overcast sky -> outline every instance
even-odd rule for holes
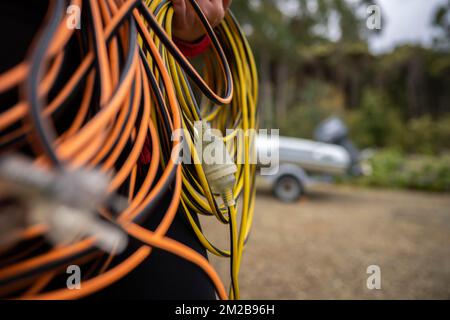
[[[384,20],[382,23],[382,34],[371,39],[370,43],[371,49],[375,52],[383,52],[388,51],[397,45],[405,43],[420,43],[426,46],[430,45],[435,31],[431,25],[433,17],[433,13],[437,6],[447,1],[445,0],[377,0],[381,7]]]
[[[421,44],[428,47],[432,42],[436,31],[432,26],[434,13],[438,6],[448,2],[447,0],[374,0],[374,3],[379,4],[381,8],[383,18],[382,23],[382,33],[377,36],[371,37],[369,44],[372,51],[378,53],[389,51],[396,46],[407,43],[412,44]],[[294,0],[281,0],[279,4],[284,13],[288,15],[295,15],[299,8],[298,1]],[[339,39],[341,35],[339,27],[339,21],[331,16],[329,28],[323,32],[333,40]],[[357,3],[357,0],[345,0],[351,3]],[[314,5],[316,1],[311,0],[310,4]],[[365,9],[360,14],[366,15]],[[264,0],[251,0],[257,2]]]

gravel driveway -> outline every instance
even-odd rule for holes
[[[240,278],[242,299],[427,299],[431,298],[450,299],[450,195],[398,191],[372,190],[341,186],[322,186],[312,191],[296,204],[284,204],[274,199],[267,190],[258,191],[253,232],[244,255]],[[227,236],[227,228],[209,220],[204,223],[205,230],[211,239],[223,244]],[[366,285],[367,275],[366,270],[369,265],[378,265],[381,269],[381,290],[369,290]],[[212,262],[223,277],[227,277],[228,261],[213,257]]]

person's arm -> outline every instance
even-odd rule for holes
[[[174,39],[179,48],[186,56],[191,57],[198,55],[207,50],[210,44],[210,39],[204,35],[204,30],[194,10],[188,0],[172,0],[175,12],[174,11],[173,31]],[[213,27],[217,26],[224,18],[226,11],[229,7],[232,0],[196,0],[208,20]]]

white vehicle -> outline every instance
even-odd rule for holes
[[[298,200],[311,184],[321,181],[330,181],[332,176],[361,173],[359,162],[359,153],[350,141],[346,138],[347,132],[344,124],[337,118],[332,118],[321,125],[316,132],[316,138],[324,140],[330,140],[334,143],[328,143],[296,138],[284,137],[279,137],[279,165],[278,170],[274,170],[273,174],[264,175],[263,177],[271,184],[274,195],[282,201],[291,202]],[[275,142],[270,139],[263,136],[258,136],[257,141],[257,148],[263,152],[270,150]]]

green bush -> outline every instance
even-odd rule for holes
[[[382,93],[376,90],[368,89],[363,92],[360,108],[345,112],[341,106],[342,100],[338,93],[331,86],[319,81],[313,81],[304,88],[299,100],[299,105],[290,109],[288,118],[279,125],[282,135],[311,139],[315,129],[320,122],[332,115],[342,116],[349,128],[350,137],[360,149],[369,148],[386,148],[395,149],[410,154],[420,154],[437,155],[441,153],[450,151],[450,116],[434,119],[428,115],[404,121],[400,115],[396,106]]]
[[[372,174],[355,180],[356,183],[369,186],[395,188],[403,188],[432,191],[450,192],[450,155],[434,156],[407,156],[399,151],[391,150],[385,150],[376,153],[369,161],[372,168]]]
[[[433,119],[428,115],[412,119],[408,121],[403,121],[396,109],[384,95],[372,90],[366,90],[363,95],[362,103],[359,109],[349,112],[345,118],[350,129],[350,136],[360,148],[393,148],[408,153],[417,154],[415,153],[434,155],[450,150],[450,116],[437,119]]]
[[[363,95],[361,105],[359,109],[352,111],[345,117],[350,129],[350,136],[360,148],[375,147],[385,147],[398,145],[400,138],[403,133],[402,122],[394,107],[389,102],[387,98],[381,94],[373,90],[366,90]]]
[[[307,139],[312,139],[314,134],[314,130],[321,121],[327,118],[330,114],[326,111],[320,108],[311,107],[307,105],[302,105],[293,109],[290,113],[288,118],[281,124],[280,129],[280,133],[285,136],[297,137]]]
[[[429,116],[423,116],[423,117],[412,119],[406,124],[405,132],[404,132],[400,146],[405,152],[412,153],[438,154],[439,153],[446,150],[450,150],[450,117],[440,118],[442,119],[434,120]]]
[[[278,124],[282,135],[302,138],[307,139],[312,139],[316,128],[322,121],[332,115],[341,115],[343,112],[343,97],[338,89],[322,81],[317,80],[308,82],[299,95],[296,106],[289,109],[288,117]]]

